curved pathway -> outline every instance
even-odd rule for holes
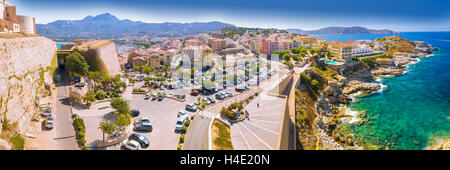
[[[275,97],[263,94],[254,99],[243,109],[249,111],[249,118],[248,118],[241,122],[235,123],[231,125],[231,138],[234,149],[239,150],[274,150],[278,148],[278,142],[280,135],[280,131],[285,102],[284,98]],[[259,107],[256,105],[259,101]]]

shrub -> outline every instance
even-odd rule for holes
[[[88,91],[83,97],[83,101],[86,102],[90,104],[91,102],[95,102],[96,98],[96,96],[94,92],[92,91]]]
[[[98,100],[102,100],[106,98],[107,98],[107,94],[102,90],[98,90],[96,93],[95,99],[96,98]]]
[[[182,148],[181,144],[180,146],[179,144],[177,147],[177,150],[181,150]]]
[[[87,146],[84,145],[80,148],[82,148],[82,150],[88,150]]]
[[[184,143],[185,136],[183,135],[181,135],[180,138],[180,143]]]
[[[85,132],[83,131],[79,131],[78,134],[80,142],[80,145],[84,146],[86,141],[85,140]]]
[[[232,120],[236,120],[235,113],[232,111],[228,111],[227,115],[226,116],[230,118]]]
[[[313,79],[311,82],[311,87],[312,85],[313,90],[317,92],[319,89],[319,84],[317,80]]]
[[[10,139],[11,144],[12,142],[12,150],[23,150],[24,148],[25,139],[19,134],[17,134],[13,135]]]
[[[181,134],[182,132],[183,134],[187,132],[187,126],[183,126],[181,130]]]
[[[223,106],[220,112],[221,115],[223,116],[227,115],[228,111],[229,111],[228,108],[224,107]]]
[[[143,89],[139,88],[135,88],[134,87],[133,92],[147,92]]]
[[[311,81],[310,75],[309,77],[307,74],[301,73],[300,75],[301,79],[301,84],[309,85]]]
[[[113,98],[120,97],[117,92],[111,92],[110,97]]]
[[[76,117],[75,119],[78,131],[85,131],[85,127],[84,122],[82,118]]]
[[[190,120],[188,120],[190,119],[186,120],[185,125],[187,128],[190,124]]]

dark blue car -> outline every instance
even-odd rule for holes
[[[144,135],[137,134],[133,134],[129,136],[129,140],[134,140],[138,142],[141,146],[142,148],[146,148],[148,147],[150,143],[149,139],[143,136]]]
[[[140,112],[139,111],[135,109],[136,110],[132,110],[130,113],[131,116],[135,117],[139,116]]]

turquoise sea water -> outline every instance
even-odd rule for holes
[[[351,127],[358,138],[362,138],[366,143],[382,146],[389,146],[390,149],[413,150],[423,149],[427,146],[432,145],[436,138],[446,139],[450,139],[450,32],[410,32],[399,34],[405,39],[423,41],[440,49],[434,52],[432,57],[422,58],[420,62],[410,65],[406,74],[396,76],[388,78],[384,78],[380,81],[388,87],[384,91],[367,96],[358,98],[359,103],[352,103],[350,108],[354,110],[366,110],[367,114],[368,122],[360,126],[353,126]],[[348,40],[369,39],[373,40],[378,37],[382,37],[386,35],[374,34],[368,34],[354,35],[314,35],[317,37],[324,38],[328,40],[338,40],[343,41]]]
[[[59,50],[60,48],[61,50],[62,45],[67,44],[73,44],[73,42],[56,42],[56,44]]]

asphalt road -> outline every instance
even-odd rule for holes
[[[80,150],[76,140],[75,134],[75,130],[73,125],[72,114],[70,109],[69,98],[68,100],[69,94],[69,88],[68,90],[69,85],[68,75],[61,75],[61,82],[57,84],[57,94],[56,109],[52,111],[55,121],[55,125],[53,130],[55,130],[55,138],[54,138],[56,145],[55,149],[62,150]]]

